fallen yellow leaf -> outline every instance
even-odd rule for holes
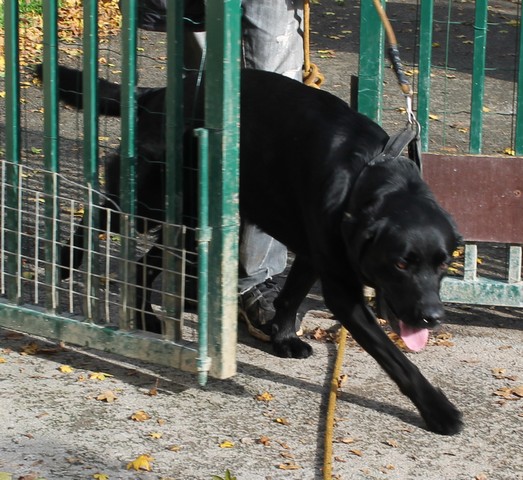
[[[232,448],[234,447],[234,443],[230,441],[226,440],[221,443],[220,443],[219,447],[222,448]]]
[[[159,432],[153,432],[148,435],[148,436],[154,439],[158,439],[162,438],[163,434]]]
[[[89,378],[95,380],[103,381],[107,379],[106,378],[110,377],[114,376],[113,375],[101,372],[93,372],[89,374]]]
[[[519,397],[523,397],[523,384],[512,389],[512,393],[517,396]]]
[[[508,399],[506,398],[510,398],[512,395],[513,391],[511,388],[507,387],[501,387],[494,392],[494,395],[502,397]]]
[[[135,459],[135,460],[128,463],[127,468],[128,470],[133,469],[137,471],[141,470],[150,471],[152,470],[151,462],[155,459],[146,453],[145,455],[141,455]]]
[[[97,474],[93,474],[93,478],[96,480],[109,480],[109,476],[105,474],[99,473],[95,473]]]
[[[256,395],[255,400],[268,402],[274,399],[273,395],[266,391],[261,394]]]
[[[302,467],[294,463],[289,462],[285,462],[285,463],[278,465],[278,468],[284,470],[297,470],[302,468]]]
[[[62,373],[70,373],[74,372],[74,368],[68,365],[62,365],[57,369]]]
[[[270,438],[266,436],[261,436],[257,441],[257,443],[261,444],[265,446],[270,446]]]
[[[287,419],[280,417],[279,417],[275,419],[275,422],[284,425],[289,425],[289,423]]]
[[[145,412],[141,410],[137,411],[130,416],[130,420],[131,419],[135,421],[140,422],[148,420],[152,417],[151,416]]]
[[[337,438],[335,441],[339,443],[350,444],[355,442],[355,440],[353,438],[349,437],[344,437],[342,438]]]
[[[113,392],[109,390],[102,393],[96,397],[96,400],[108,402],[106,403],[113,403],[117,398],[117,397]]]

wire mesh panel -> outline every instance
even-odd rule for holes
[[[4,12],[6,45],[5,98],[2,105],[7,120],[2,138],[0,205],[0,325],[200,373],[199,381],[205,383],[208,373],[222,379],[235,373],[238,202],[239,0],[212,2],[207,8],[209,45],[205,64],[214,81],[203,83],[201,74],[193,76],[208,100],[198,119],[183,114],[183,45],[184,3],[176,1],[166,14],[166,32],[152,32],[150,37],[138,29],[137,0],[84,1],[74,5],[81,27],[76,31],[56,0],[44,1],[38,21],[44,36],[38,40],[24,31],[25,23],[20,21],[18,1],[7,0]],[[166,87],[165,105],[153,115],[162,142],[148,156],[136,148],[140,139],[139,78],[145,71],[146,87]],[[59,105],[59,63],[82,70],[78,87],[72,90],[81,97],[80,111]],[[121,119],[101,117],[98,77],[107,77],[121,86]],[[139,169],[155,171],[154,205],[143,204]],[[38,85],[20,47],[29,38],[33,38],[34,62],[42,61],[43,84]],[[197,205],[190,219],[184,212],[188,196]],[[184,131],[191,138],[189,151],[183,149]],[[187,185],[181,180],[189,175],[193,181]],[[223,199],[210,205],[209,197],[218,198]]]
[[[414,102],[421,128],[422,150],[426,152],[423,175],[444,207],[452,213],[467,244],[464,250],[459,252],[450,277],[443,284],[442,295],[446,301],[523,307],[523,286],[521,280],[521,245],[523,241],[523,226],[520,221],[523,204],[523,159],[517,156],[521,154],[522,134],[521,92],[523,88],[521,62],[521,2],[502,1],[493,3],[487,1],[465,2],[435,0],[387,2],[387,13],[396,32],[403,61],[415,89]],[[384,58],[383,32],[372,2],[361,2],[361,43],[358,109],[383,124],[388,131],[396,130],[406,109],[392,70],[375,58]]]

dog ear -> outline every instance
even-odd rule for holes
[[[361,258],[362,253],[369,244],[374,241],[384,228],[387,220],[383,218],[377,221],[359,221],[356,217],[345,211],[341,226],[341,232],[343,240],[349,256],[353,261],[358,262],[358,259]]]

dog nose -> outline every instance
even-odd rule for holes
[[[435,305],[430,307],[423,309],[423,322],[427,328],[431,328],[435,326],[440,323],[443,319],[445,314],[442,306],[437,306]]]

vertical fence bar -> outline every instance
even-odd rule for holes
[[[167,10],[167,79],[166,102],[166,130],[165,135],[168,140],[166,147],[165,188],[166,208],[165,223],[163,234],[163,241],[165,245],[172,247],[164,250],[163,259],[163,304],[169,318],[175,318],[175,323],[169,322],[165,325],[165,333],[168,338],[181,339],[183,308],[183,276],[178,274],[183,268],[179,256],[174,252],[181,247],[182,236],[179,231],[179,227],[182,223],[183,181],[183,141],[184,121],[183,98],[183,59],[184,37],[183,26],[184,2],[173,2]]]
[[[120,217],[121,247],[120,255],[123,262],[123,267],[120,272],[122,284],[121,289],[121,304],[120,327],[126,329],[135,325],[134,292],[134,286],[136,274],[135,253],[136,247],[134,238],[136,190],[135,186],[136,154],[135,144],[136,138],[136,106],[135,101],[136,79],[137,25],[137,0],[123,0],[121,4],[122,10],[122,50],[121,125],[120,178],[120,205],[123,213]]]
[[[22,296],[17,283],[13,280],[19,273],[21,267],[19,258],[17,254],[17,232],[20,228],[17,212],[17,207],[19,191],[20,131],[19,43],[19,17],[18,2],[7,0],[4,4],[5,59],[6,116],[5,121],[6,133],[5,137],[6,151],[5,178],[1,178],[6,183],[4,193],[6,211],[4,229],[5,248],[7,258],[5,266],[8,280],[5,286],[2,282],[1,290],[6,292],[8,299],[17,304]]]
[[[429,133],[430,94],[431,81],[430,77],[431,73],[432,48],[434,0],[425,0],[421,2],[420,29],[419,63],[418,90],[417,118],[421,128],[421,145],[422,151],[428,151]]]
[[[474,40],[473,67],[472,82],[471,105],[471,118],[469,148],[469,153],[480,153],[482,146],[483,113],[485,81],[486,48],[487,34],[488,0],[476,0],[475,7]]]
[[[91,252],[98,252],[98,236],[92,227],[99,228],[99,212],[97,195],[92,194],[98,190],[98,157],[99,153],[98,144],[98,91],[97,87],[98,71],[98,0],[84,0],[83,11],[83,102],[84,122],[83,169],[84,181],[88,188],[88,207],[84,210],[89,228],[86,249],[89,253],[86,260],[87,268],[85,283],[86,287],[86,301],[85,316],[91,321],[99,316],[97,313],[98,305],[97,299],[100,286],[99,281],[99,269],[95,257]]]
[[[473,281],[477,280],[477,244],[465,244],[464,261],[464,281]]]
[[[57,266],[58,250],[58,227],[57,220],[59,212],[58,206],[59,188],[57,174],[59,170],[59,144],[58,127],[59,123],[58,110],[58,78],[57,74],[58,62],[58,4],[57,0],[49,0],[43,3],[44,45],[43,58],[44,80],[44,161],[46,172],[44,179],[45,205],[45,237],[47,248],[45,248],[46,271],[45,275],[46,285],[51,287],[49,293],[46,297],[46,307],[52,311],[56,310],[58,300],[57,296],[56,285],[58,281],[58,270]]]
[[[521,14],[520,12],[518,38],[519,42],[518,48],[517,77],[517,98],[516,117],[515,142],[515,153],[519,156],[523,155],[523,22],[521,22]]]
[[[358,94],[358,110],[380,124],[382,118],[383,100],[383,78],[384,56],[384,32],[378,15],[372,2],[370,1],[361,2],[360,35],[360,44]]]
[[[212,375],[219,378],[225,378],[234,374],[236,369],[237,309],[237,264],[239,220],[238,216],[239,150],[239,104],[240,12],[240,0],[215,0],[206,3],[206,18],[213,20],[207,22],[207,63],[205,83],[205,123],[209,133],[209,154],[211,186],[210,195],[213,200],[209,214],[209,220],[213,233],[209,254],[209,315],[211,319],[209,323],[209,337],[212,341],[209,346],[210,355],[213,359]]]
[[[522,278],[522,246],[510,246],[509,251],[508,264],[509,262],[508,275],[508,283],[517,283],[521,282]]]
[[[198,164],[199,172],[198,231],[198,336],[198,348],[197,367],[200,385],[206,385],[208,373],[211,364],[208,355],[208,285],[209,273],[208,269],[209,243],[211,239],[212,230],[209,226],[209,184],[208,131],[204,129],[199,129],[195,132],[198,139],[199,145],[198,149],[199,155],[199,160]]]

